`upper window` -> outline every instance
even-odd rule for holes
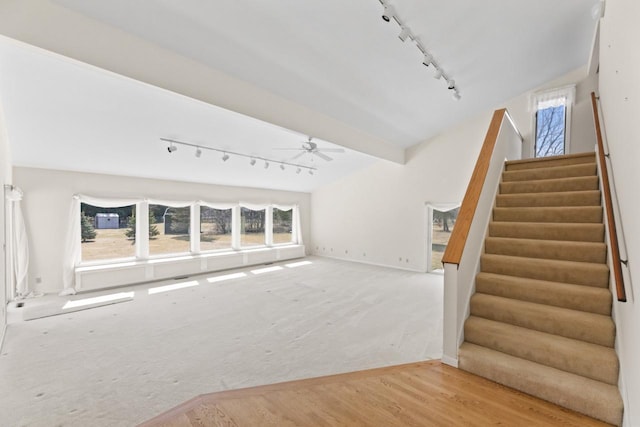
[[[258,246],[265,245],[265,209],[257,210],[253,210],[243,207],[241,209],[241,228],[240,226],[241,234],[240,239],[241,247]]]
[[[131,225],[135,210],[135,205],[113,208],[104,208],[87,204],[81,202],[81,261],[93,261],[133,257],[135,256],[135,222]]]
[[[178,208],[161,205],[149,204],[149,255],[155,255],[190,252],[190,207],[182,207]]]
[[[273,208],[273,243],[276,244],[292,243],[292,215],[293,209],[285,210],[281,210],[277,208]]]
[[[201,206],[200,211],[200,247],[201,251],[215,250],[220,249],[230,249],[232,244],[232,209],[216,209],[205,206]]]
[[[534,157],[541,157],[561,155],[569,152],[569,144],[570,140],[569,136],[570,126],[571,108],[575,91],[575,87],[569,87],[556,90],[535,95],[534,99],[535,117],[535,138]]]
[[[429,247],[429,257],[427,271],[432,272],[438,271],[439,272],[443,271],[442,258],[449,241],[451,234],[456,222],[459,211],[459,207],[454,208],[444,207],[440,209],[429,205],[431,224]]]

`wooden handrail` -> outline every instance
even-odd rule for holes
[[[607,166],[605,156],[604,147],[598,111],[596,96],[592,91],[591,96],[598,151],[598,155],[602,177],[603,186],[602,190],[604,198],[609,238],[616,292],[618,301],[623,302],[627,301],[622,272],[621,263],[618,240],[613,210],[613,206]]]
[[[501,126],[504,117],[506,113],[506,109],[495,110],[480,153],[460,208],[457,219],[442,259],[442,263],[460,264],[462,255],[477,206],[488,170],[493,152]]]

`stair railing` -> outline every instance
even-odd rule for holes
[[[463,340],[463,325],[469,311],[469,301],[474,289],[475,277],[479,270],[480,256],[483,250],[483,245],[505,161],[521,159],[522,153],[522,137],[506,109],[495,110],[460,208],[458,216],[442,259],[444,266],[444,309],[443,332],[443,362],[456,367],[458,349]]]
[[[597,143],[597,150],[601,174],[603,196],[604,200],[606,217],[606,223],[609,239],[613,273],[615,285],[617,300],[621,302],[626,302],[627,300],[622,269],[623,263],[626,267],[627,261],[620,258],[620,248],[614,212],[614,206],[612,194],[612,188],[615,195],[615,186],[611,185],[606,159],[610,160],[608,150],[605,151],[605,147],[596,94],[592,91],[591,96]],[[619,208],[616,202],[616,206],[619,214]]]

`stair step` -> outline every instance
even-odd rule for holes
[[[623,403],[617,386],[604,383],[516,357],[469,343],[463,343],[459,352],[459,367],[464,370],[489,379],[504,385],[614,425],[621,425],[622,421]]]
[[[588,190],[586,191],[556,192],[540,193],[529,193],[499,194],[496,198],[496,207],[540,207],[563,206],[601,206],[601,195],[599,190]]]
[[[597,167],[595,162],[593,163],[587,163],[571,165],[556,166],[532,169],[510,170],[503,172],[502,179],[503,182],[539,180],[573,177],[590,176],[595,176],[597,172]]]
[[[481,272],[476,276],[476,292],[525,301],[604,315],[611,315],[612,297],[609,289],[539,280]]]
[[[566,241],[525,239],[515,238],[487,237],[485,240],[485,253],[523,257],[558,260],[598,263],[605,263],[607,251],[605,243]]]
[[[533,222],[562,222],[585,223],[602,223],[603,211],[600,206],[587,206],[557,207],[497,207],[493,209],[493,221],[500,221]]]
[[[606,383],[616,385],[618,381],[618,360],[614,349],[581,341],[482,318],[474,316],[470,316],[465,323],[464,330],[465,341],[517,357]]]
[[[576,177],[538,180],[505,182],[501,182],[499,186],[500,189],[499,194],[530,193],[555,192],[597,190],[599,187],[598,176],[588,176],[586,177]]]
[[[479,293],[475,293],[470,300],[471,315],[543,332],[583,341],[608,347],[613,347],[615,338],[615,326],[612,319],[608,316],[517,300]]]
[[[523,222],[508,222],[492,221],[489,225],[489,235],[492,237],[506,237],[548,240],[582,241],[599,242],[604,242],[604,225],[593,223],[545,223]]]
[[[517,170],[541,168],[588,163],[595,163],[595,152],[589,152],[587,153],[582,153],[567,155],[556,156],[541,158],[533,158],[508,161],[505,164],[505,170],[510,171]]]
[[[605,264],[529,258],[491,254],[482,254],[481,259],[481,272],[512,276],[570,284],[590,286],[604,288],[609,288],[609,267]]]

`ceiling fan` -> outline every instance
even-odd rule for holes
[[[323,153],[343,153],[346,151],[341,148],[319,148],[317,144],[312,141],[313,137],[309,137],[307,141],[303,142],[301,148],[276,148],[276,150],[301,151],[293,157],[292,160],[300,157],[307,153],[318,157],[326,161],[330,161],[334,159]]]

